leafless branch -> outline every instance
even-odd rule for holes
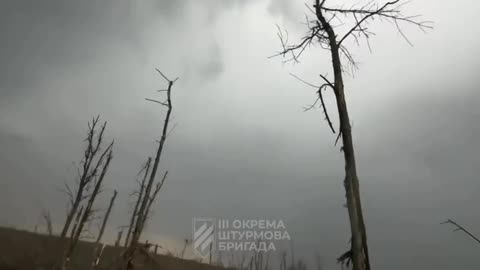
[[[68,196],[68,199],[70,203],[70,207],[72,207],[74,203],[74,193],[71,189],[69,185],[65,182],[64,183],[64,188],[59,190],[64,193]]]
[[[317,104],[320,99],[318,96],[317,98],[311,105],[303,107],[304,111],[305,112],[310,110],[316,107]]]
[[[447,221],[440,223],[443,224],[451,224],[457,228],[453,230],[454,232],[457,231],[461,231],[468,235],[468,236],[474,240],[478,243],[480,244],[480,239],[474,235],[469,231],[462,226],[457,223],[453,220],[452,219],[448,219]]]
[[[320,86],[312,84],[312,83],[307,82],[296,75],[291,73],[290,74],[290,75],[303,83],[314,88],[319,88]]]
[[[310,27],[310,32],[305,35],[300,43],[296,45],[288,45],[288,32],[285,31],[285,37],[279,26],[277,24],[278,31],[277,35],[282,45],[283,50],[269,57],[270,58],[280,56],[284,57],[289,54],[292,56],[284,62],[293,61],[298,63],[301,56],[306,49],[313,44],[316,37],[320,41],[326,37],[320,34],[321,29],[318,25]]]
[[[325,104],[323,97],[322,90],[323,90],[325,85],[322,85],[318,90],[317,92],[320,100],[321,101],[321,105],[323,109],[325,115],[325,119],[327,122],[330,128],[333,133],[336,133],[331,120],[330,118],[327,110]]]
[[[177,123],[174,123],[173,127],[170,129],[166,135],[167,139],[173,131],[174,131],[177,126]]]
[[[88,124],[88,129],[86,139],[86,145],[81,162],[80,161],[81,166],[78,169],[79,178],[76,182],[76,186],[75,193],[66,183],[65,186],[66,192],[69,197],[71,205],[64,224],[60,237],[61,239],[65,238],[75,215],[81,203],[91,195],[88,193],[91,187],[92,182],[96,182],[98,169],[103,165],[108,150],[103,151],[98,158],[98,156],[102,148],[104,133],[106,128],[107,122],[105,122],[99,126],[100,117],[96,115]],[[110,145],[107,149],[111,147]]]
[[[319,5],[320,10],[331,14],[331,18],[327,22],[329,23],[340,14],[350,18],[355,23],[341,37],[336,43],[353,68],[357,68],[354,58],[346,47],[342,46],[344,41],[351,36],[355,39],[355,43],[359,44],[359,39],[363,37],[367,42],[370,51],[369,37],[375,34],[368,29],[368,23],[375,18],[385,19],[391,22],[403,38],[410,44],[410,42],[404,33],[400,25],[402,23],[408,24],[416,26],[423,32],[433,28],[433,22],[419,20],[420,16],[416,15],[410,16],[406,16],[401,13],[400,8],[406,3],[401,3],[401,0],[387,2],[383,6],[378,6],[374,0],[356,9],[354,5],[350,8],[332,8],[324,6],[325,1],[321,1]],[[283,50],[268,58],[280,56],[286,57],[288,55],[292,55],[285,62],[290,61],[299,62],[299,58],[308,47],[312,45],[317,44],[326,49],[330,49],[328,45],[329,41],[328,35],[321,23],[315,20],[311,21],[307,19],[308,31],[298,44],[290,45],[288,38],[288,32],[284,31],[277,25],[277,35],[280,40]],[[314,14],[318,13],[307,5],[308,9]]]
[[[153,202],[157,196],[158,192],[160,191],[163,186],[168,174],[168,171],[166,171],[163,176],[161,181],[156,184],[155,190],[154,190],[152,195],[150,196],[149,203],[147,210],[147,212],[149,211],[151,206]]]
[[[340,45],[344,40],[350,36],[354,36],[357,40],[361,35],[366,38],[368,43],[369,34],[372,34],[365,25],[366,25],[368,20],[377,17],[381,19],[386,19],[392,22],[395,26],[397,30],[410,45],[412,44],[403,32],[400,26],[400,23],[404,23],[416,26],[422,31],[424,32],[428,29],[432,29],[433,22],[429,21],[418,21],[419,15],[405,16],[401,13],[400,8],[407,3],[398,0],[385,3],[384,5],[379,7],[374,1],[371,1],[365,5],[359,8],[330,8],[322,6],[322,10],[335,14],[342,14],[353,17],[355,21],[355,25],[348,30],[343,36],[338,43]]]
[[[334,90],[334,85],[328,81],[328,79],[322,75],[320,75],[326,82],[326,83],[320,86],[315,85],[308,82],[291,73],[289,74],[305,84],[318,89],[317,91],[318,97],[313,104],[305,108],[304,107],[304,111],[307,111],[315,107],[319,100],[321,102],[321,106],[325,115],[325,119],[327,122],[330,128],[333,133],[336,133],[329,115],[325,105],[322,92],[325,88],[330,87]]]
[[[180,77],[175,78],[173,81],[167,78],[167,76],[165,76],[157,67],[156,70],[168,83],[172,83],[176,82],[179,78]],[[165,90],[168,91],[168,90],[169,89]]]
[[[145,100],[157,103],[162,105],[168,107],[168,104],[167,103],[152,99],[146,98],[145,99]]]

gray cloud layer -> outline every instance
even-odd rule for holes
[[[174,123],[178,124],[168,141],[163,168],[172,172],[148,228],[150,233],[181,239],[190,235],[191,217],[208,216],[221,217],[280,218],[285,220],[299,256],[309,260],[316,253],[321,254],[326,265],[335,269],[335,258],[348,247],[347,213],[343,207],[342,159],[320,111],[302,112],[301,107],[312,101],[314,92],[287,75],[290,71],[315,82],[318,72],[329,72],[328,54],[312,49],[300,65],[286,65],[266,58],[280,48],[275,33],[275,22],[298,31],[304,9],[301,3],[292,9],[289,1],[140,1],[6,1],[0,12],[1,49],[0,74],[0,168],[3,173],[0,197],[3,225],[32,226],[42,208],[51,209],[58,223],[62,222],[67,199],[58,191],[65,181],[72,181],[75,172],[73,162],[79,162],[86,121],[98,113],[109,122],[108,137],[116,139],[115,157],[109,176],[107,192],[116,187],[122,192],[111,224],[123,225],[127,220],[128,194],[135,185],[134,178],[146,155],[151,154],[161,127],[162,109],[144,101],[144,97],[157,97],[156,91],[165,84],[152,68],[159,67],[170,76],[180,76],[174,95]],[[452,216],[470,228],[479,228],[478,170],[480,97],[477,91],[479,83],[476,75],[480,27],[476,23],[475,4],[469,0],[455,1],[414,1],[411,8],[436,22],[436,30],[426,35],[410,30],[415,47],[411,48],[385,26],[377,27],[379,34],[372,42],[374,53],[370,54],[361,49],[353,49],[362,68],[347,82],[374,268],[405,269],[433,269],[472,268],[477,264],[474,244],[438,223]],[[451,14],[462,14],[461,18],[452,18]],[[331,97],[327,104],[334,110]]]

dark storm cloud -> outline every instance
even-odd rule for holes
[[[138,3],[130,1],[71,1],[52,0],[40,1],[20,0],[16,1],[5,1],[0,12],[0,30],[2,42],[0,56],[0,92],[4,95],[2,100],[16,96],[21,97],[23,93],[33,91],[39,81],[45,81],[57,74],[57,70],[70,70],[77,73],[77,68],[102,56],[110,50],[121,47],[134,52],[141,57],[147,41],[144,30],[152,20],[159,19],[159,24],[176,25],[180,36],[186,37],[186,41],[192,44],[199,43],[209,44],[202,53],[203,57],[197,61],[190,56],[188,61],[194,64],[193,71],[202,73],[208,79],[219,74],[223,68],[221,54],[218,47],[218,41],[209,41],[213,38],[208,35],[195,38],[187,38],[195,35],[185,26],[191,20],[199,22],[198,14],[206,15],[206,22],[214,23],[223,10],[242,6],[255,1],[240,1],[232,0],[226,1],[212,0],[200,3],[193,1],[169,1],[151,0]],[[287,13],[287,1],[272,1],[269,6],[273,11],[282,10]],[[180,42],[170,36],[161,36],[168,43]],[[158,36],[163,26],[159,25]]]
[[[25,92],[34,91],[35,84],[46,81],[55,76],[59,70],[68,70],[79,73],[78,68],[107,54],[112,50],[120,48],[131,51],[141,57],[145,44],[150,37],[145,36],[144,29],[158,19],[158,37],[165,25],[177,25],[180,36],[187,37],[193,33],[185,25],[196,19],[200,26],[203,22],[189,9],[191,5],[189,1],[144,1],[137,3],[130,1],[64,1],[58,0],[36,1],[20,0],[3,2],[0,14],[0,30],[2,42],[0,56],[2,60],[0,66],[0,90],[4,98],[20,96]],[[210,57],[196,62],[196,58],[190,58],[190,62],[197,63],[196,71],[204,71],[213,76],[222,70],[222,60],[217,48],[214,44],[211,48],[204,48]],[[209,11],[209,20],[215,20],[222,7],[232,6],[230,4],[222,5],[223,1],[209,1],[207,5],[198,11],[202,12]],[[181,41],[166,35],[161,37],[164,41],[157,50],[161,50],[173,43]],[[186,39],[190,42],[212,44],[209,40]]]
[[[138,38],[132,29],[140,27],[139,23],[133,28],[134,21],[126,5],[117,1],[97,1],[93,2],[85,1],[20,1],[7,1],[2,4],[0,29],[2,42],[0,73],[0,91],[7,96],[18,95],[35,90],[35,83],[44,82],[51,78],[56,76],[56,71],[83,65],[86,62],[93,60],[109,46],[121,44],[133,47]],[[112,2],[119,3],[112,8]],[[108,40],[110,44],[106,44]]]

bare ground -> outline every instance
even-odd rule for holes
[[[61,246],[58,238],[56,237],[8,228],[4,228],[0,227],[0,270],[51,270],[61,253]],[[165,255],[149,253],[148,256],[137,255],[136,265],[136,269],[143,270],[153,270],[157,269],[168,270],[225,270],[223,268],[206,264]],[[72,270],[89,270],[93,255],[93,243],[84,241],[80,241],[71,262]],[[99,269],[111,269],[110,264],[122,253],[123,247],[106,246],[102,255]]]

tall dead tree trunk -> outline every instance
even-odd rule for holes
[[[138,197],[135,204],[128,229],[125,241],[125,246],[128,246],[129,244],[130,237],[138,215],[138,212],[140,204],[144,196],[145,187],[145,183],[147,178],[149,174],[151,162],[151,157],[149,157],[145,165],[142,170],[144,170],[145,171],[144,176],[139,188]]]
[[[123,256],[125,260],[125,265],[127,270],[133,269],[133,260],[134,254],[138,247],[141,234],[145,225],[146,220],[149,213],[150,207],[158,192],[161,188],[167,175],[166,172],[161,182],[157,186],[157,187],[152,195],[152,190],[158,168],[168,133],[169,123],[173,108],[171,95],[171,91],[174,84],[178,79],[173,80],[169,80],[160,70],[156,69],[159,74],[166,80],[168,84],[167,89],[159,90],[162,92],[166,92],[167,96],[164,102],[151,99],[145,99],[154,102],[166,107],[167,107],[167,110],[163,126],[162,133],[157,150],[153,165],[141,204],[137,215],[137,219],[132,234],[129,246]]]
[[[359,269],[370,269],[368,252],[367,239],[361,204],[359,188],[359,182],[357,174],[354,148],[349,115],[345,98],[344,86],[339,48],[334,30],[325,18],[322,12],[319,0],[316,0],[316,14],[328,37],[328,43],[330,47],[334,77],[333,89],[336,99],[340,125],[339,133],[342,138],[345,167],[345,176],[344,183],[346,194],[347,205],[350,222],[350,227],[352,235],[351,244],[351,257],[353,264]]]
[[[337,137],[337,141],[342,137],[342,148],[345,165],[345,174],[344,183],[351,234],[351,249],[338,258],[339,263],[348,264],[352,262],[354,270],[366,270],[370,269],[366,229],[361,204],[359,184],[356,166],[354,146],[349,114],[345,97],[342,60],[341,54],[355,69],[356,65],[348,49],[344,45],[344,41],[349,37],[353,37],[358,45],[358,40],[363,37],[368,40],[370,34],[365,25],[376,17],[393,22],[399,32],[405,37],[400,27],[400,23],[413,24],[423,30],[431,27],[428,22],[416,21],[417,16],[403,16],[399,9],[403,4],[399,0],[388,2],[381,7],[373,1],[359,8],[329,8],[324,5],[327,0],[314,0],[312,12],[315,17],[314,21],[307,18],[308,33],[298,45],[286,45],[287,38],[283,36],[282,30],[278,34],[282,43],[283,49],[278,55],[286,56],[291,54],[293,61],[297,61],[306,48],[314,43],[320,44],[324,48],[329,49],[331,58],[334,78],[333,82],[329,81],[326,76],[320,75],[324,82],[321,86],[316,86],[299,79],[303,82],[318,89],[317,91],[318,97],[314,104],[307,109],[314,108],[319,100],[331,131],[336,133],[325,105],[322,90],[331,89],[335,96],[339,118],[339,133]],[[352,19],[353,25],[339,39],[332,23],[340,14]]]

